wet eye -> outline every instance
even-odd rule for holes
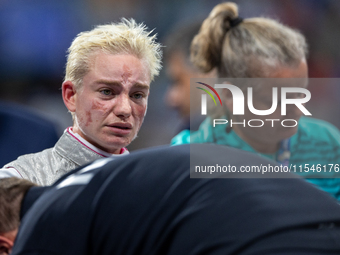
[[[101,90],[100,93],[102,93],[104,95],[111,95],[111,91],[107,89],[103,89],[105,90]]]
[[[133,98],[136,99],[140,99],[144,97],[144,95],[139,93],[135,94],[133,94]]]

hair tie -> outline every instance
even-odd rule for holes
[[[236,17],[238,18],[232,19],[230,21],[230,26],[231,28],[236,26],[240,24],[243,20],[244,19],[240,17]]]

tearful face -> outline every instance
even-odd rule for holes
[[[121,148],[127,146],[136,136],[142,124],[147,106],[147,101],[149,92],[150,80],[149,70],[144,62],[136,57],[128,54],[120,55],[112,55],[99,52],[92,56],[90,70],[84,77],[82,87],[77,93],[75,97],[76,105],[76,109],[75,113],[76,119],[73,131],[79,134],[88,141],[97,147],[110,153],[119,153]]]

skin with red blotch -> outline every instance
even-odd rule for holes
[[[123,72],[122,77],[123,81],[125,84],[128,80],[130,76],[131,78],[132,73],[131,69],[127,66],[125,65],[123,65],[124,74]]]
[[[88,111],[86,113],[87,120],[85,126],[89,126],[91,123],[92,122],[91,113],[92,112]]]

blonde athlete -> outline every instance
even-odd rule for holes
[[[71,44],[67,61],[65,79],[62,85],[62,95],[65,105],[71,113],[74,121],[73,126],[66,130],[54,147],[35,154],[25,155],[6,165],[0,172],[0,177],[13,176],[26,179],[41,185],[49,185],[64,174],[77,167],[103,157],[119,157],[128,153],[126,148],[136,137],[141,126],[146,113],[150,84],[161,68],[161,57],[160,44],[155,41],[155,36],[151,36],[143,24],[138,24],[133,20],[124,19],[119,23],[98,26],[90,31],[80,33]]]

